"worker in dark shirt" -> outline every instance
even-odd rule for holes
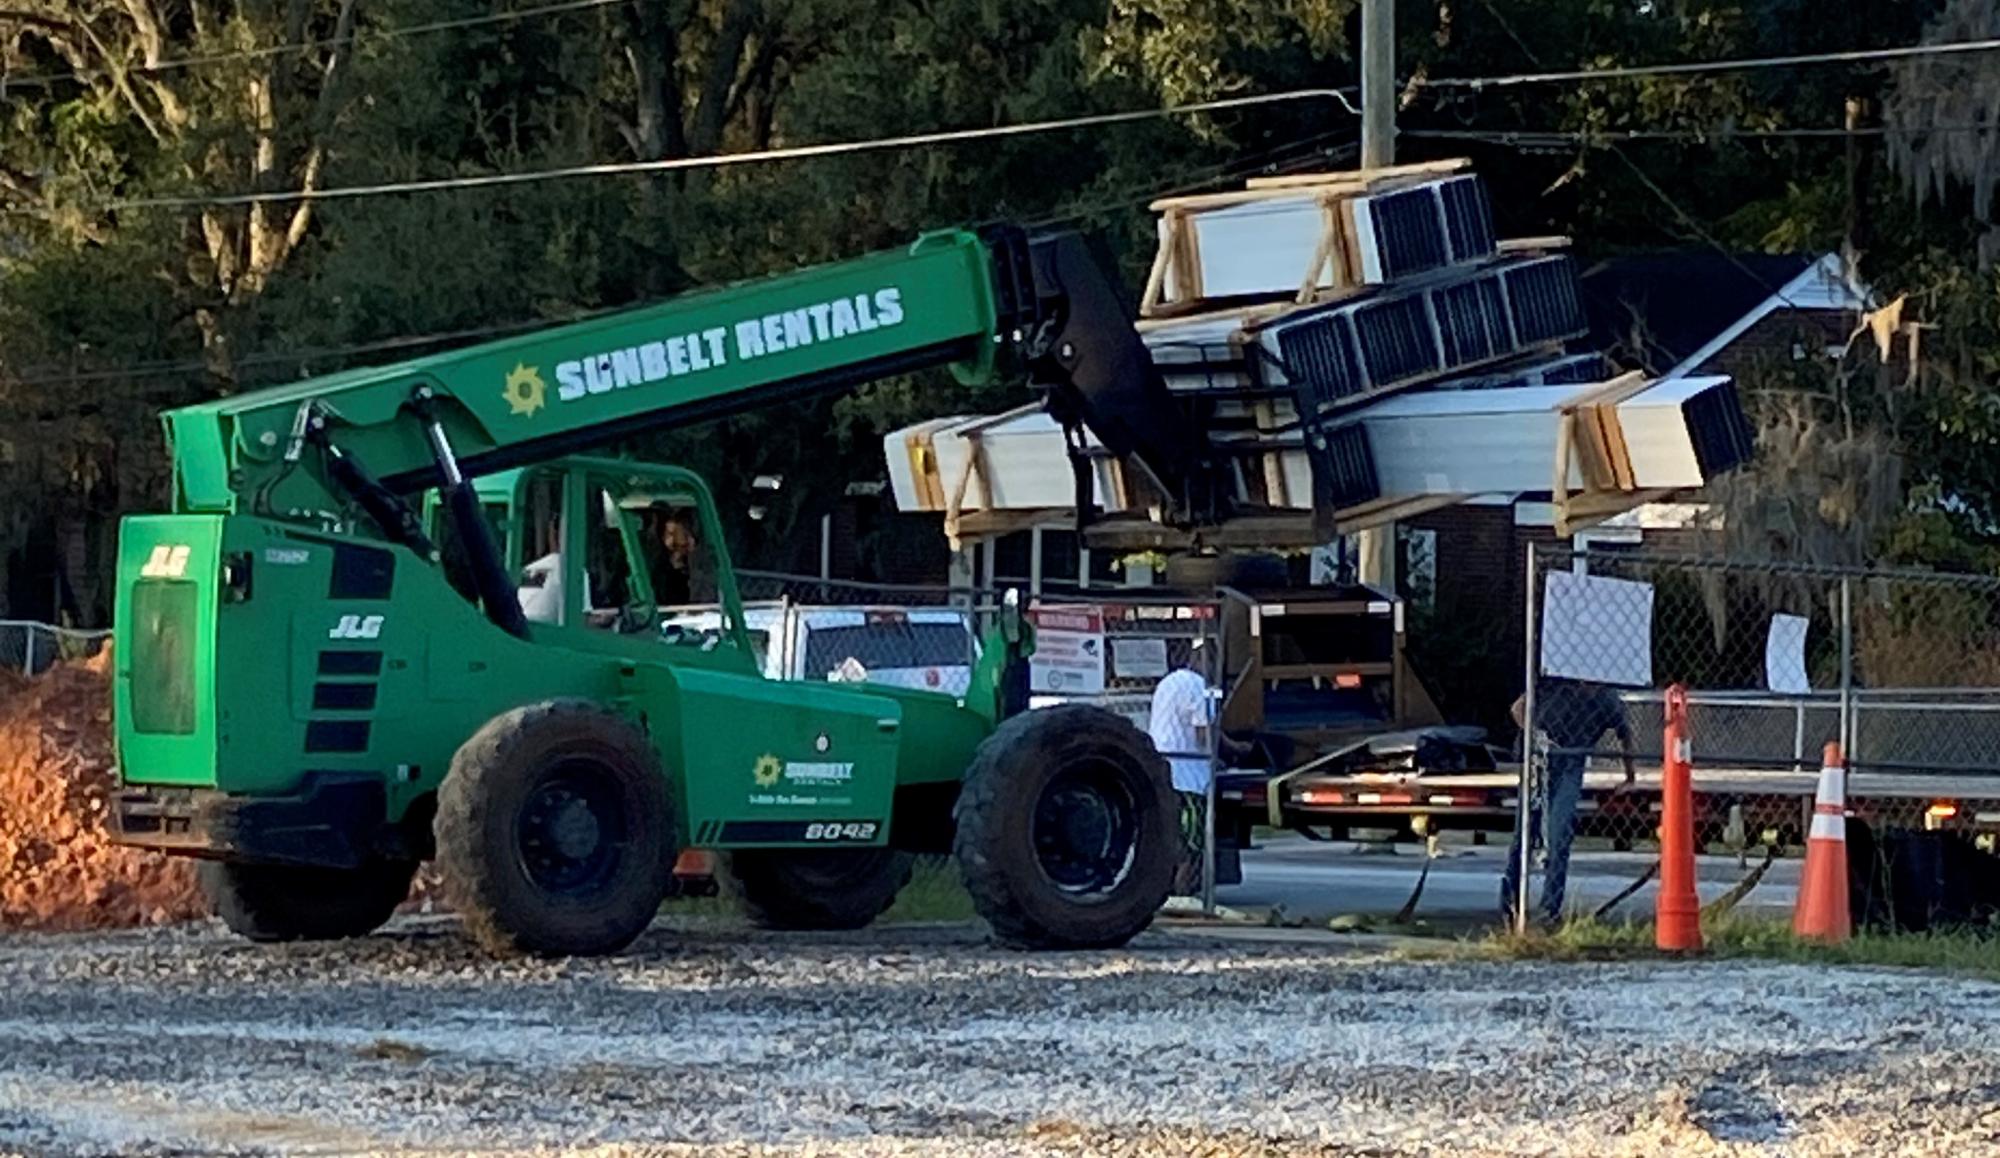
[[[1537,686],[1534,727],[1547,743],[1546,807],[1531,797],[1527,833],[1540,831],[1545,821],[1546,870],[1539,906],[1543,920],[1552,926],[1562,920],[1568,864],[1574,833],[1576,811],[1587,763],[1603,733],[1614,732],[1621,747],[1627,788],[1636,780],[1632,737],[1623,702],[1613,688],[1600,684],[1544,678]],[[1523,832],[1516,831],[1503,876],[1501,902],[1502,917],[1512,924],[1520,880]],[[1525,696],[1513,704],[1513,718],[1524,730]],[[1524,735],[1524,761],[1532,750],[1530,738]]]

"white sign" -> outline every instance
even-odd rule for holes
[[[1119,679],[1141,679],[1162,677],[1168,672],[1168,659],[1167,640],[1158,638],[1145,639],[1111,640],[1112,667],[1113,673]]]
[[[1036,631],[1035,649],[1029,666],[1032,692],[1068,695],[1099,695],[1105,689],[1105,645],[1102,609],[1092,606],[1036,607],[1029,612]]]
[[[1551,570],[1545,577],[1540,649],[1542,675],[1620,686],[1652,687],[1652,629],[1654,590],[1649,583]]]
[[[1805,653],[1809,620],[1803,617],[1781,613],[1773,615],[1768,630],[1766,656],[1767,688],[1774,692],[1789,694],[1804,694],[1811,690],[1806,668]]]

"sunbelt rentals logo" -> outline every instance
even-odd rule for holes
[[[871,291],[810,303],[802,307],[744,318],[731,324],[675,334],[624,348],[602,351],[554,365],[555,403],[568,404],[583,398],[713,371],[733,363],[743,363],[816,345],[840,341],[902,324],[906,316],[899,286],[883,286]],[[548,407],[549,384],[540,367],[519,362],[505,375],[501,395],[513,417],[531,417]]]
[[[794,785],[828,786],[848,783],[852,778],[854,765],[850,762],[816,761],[792,761],[767,753],[757,759],[752,770],[755,784],[761,788],[774,788],[783,780]]]

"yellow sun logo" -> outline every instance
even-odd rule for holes
[[[776,785],[783,772],[783,763],[776,755],[767,754],[762,756],[756,761],[753,771],[754,780],[758,786],[768,788]]]
[[[526,416],[544,408],[546,385],[536,368],[517,363],[516,367],[507,375],[503,395],[513,415]]]

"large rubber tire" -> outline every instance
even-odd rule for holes
[[[753,922],[765,928],[795,930],[850,930],[865,927],[887,910],[911,878],[915,855],[886,847],[861,849],[800,849],[740,850],[730,855],[730,870],[746,912]]]
[[[516,708],[489,721],[458,750],[440,791],[434,829],[444,892],[471,935],[489,950],[502,955],[584,956],[614,953],[629,945],[654,919],[668,889],[677,842],[666,780],[650,742],[627,720],[588,701],[556,700]]]
[[[234,933],[259,942],[336,940],[364,936],[386,923],[409,893],[416,863],[407,861],[380,861],[352,871],[259,863],[201,861],[197,868],[197,882],[212,910]]]
[[[1091,705],[1069,704],[1028,712],[1006,721],[980,746],[968,770],[956,808],[955,854],[975,906],[1000,944],[1025,949],[1107,948],[1121,945],[1146,928],[1167,897],[1182,850],[1178,811],[1167,765],[1146,737],[1121,716]],[[1080,810],[1058,807],[1081,799],[1079,792],[1127,812],[1128,844],[1107,838],[1102,865],[1117,861],[1117,869],[1091,885],[1052,876],[1051,840],[1065,853],[1090,841],[1072,839],[1060,821]]]

